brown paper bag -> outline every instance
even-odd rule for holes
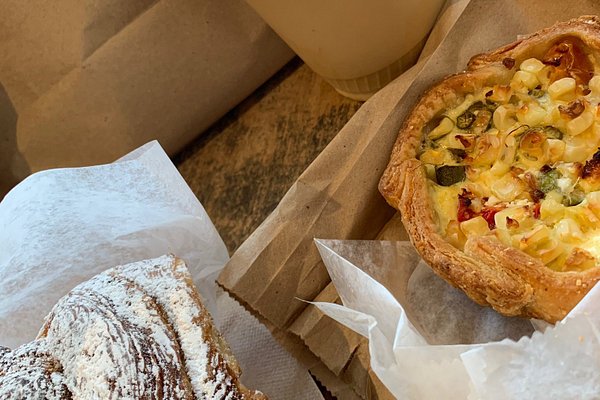
[[[441,44],[429,59],[416,79],[414,69],[389,85],[361,107],[352,119],[290,189],[277,208],[234,255],[219,279],[220,283],[250,309],[278,329],[301,339],[309,350],[339,379],[346,382],[363,398],[385,398],[390,394],[373,379],[370,386],[365,385],[363,378],[369,374],[368,353],[365,357],[365,344],[335,323],[320,317],[320,312],[298,299],[311,300],[325,297],[331,301],[336,299],[313,242],[313,238],[358,239],[373,239],[394,213],[377,192],[378,180],[388,161],[391,149],[403,120],[422,92],[443,76],[462,70],[471,56],[515,40],[518,35],[529,33],[562,20],[600,12],[600,5],[592,0],[551,2],[539,0],[472,0]],[[302,358],[301,349],[293,353]],[[319,379],[319,371],[312,371]]]
[[[0,198],[7,189],[30,172],[53,167],[75,166],[110,162],[146,142],[157,139],[169,154],[176,152],[256,88],[294,55],[243,0],[84,0],[30,1],[4,0],[0,17]]]

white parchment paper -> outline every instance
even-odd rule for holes
[[[535,331],[529,321],[517,318],[504,318],[490,309],[476,305],[461,292],[437,277],[421,260],[409,242],[358,241],[332,241],[316,240],[319,250],[344,305],[314,302],[323,312],[369,339],[371,366],[388,389],[399,399],[595,399],[600,397],[600,311],[596,309],[600,303],[600,286],[596,286],[563,321],[542,331]],[[387,288],[376,280],[390,284]]]
[[[58,300],[76,285],[113,266],[172,253],[185,260],[195,282],[212,314],[235,353],[245,374],[241,377],[246,385],[263,391],[275,399],[317,399],[322,397],[306,370],[281,348],[262,325],[224,293],[216,291],[214,280],[228,259],[226,247],[202,206],[158,143],[152,141],[112,164],[82,168],[49,170],[32,175],[12,190],[0,204],[0,345],[14,347],[34,339],[43,323],[43,319]],[[256,364],[258,353],[263,367]]]

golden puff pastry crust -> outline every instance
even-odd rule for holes
[[[600,161],[598,112],[600,73],[600,17],[583,16],[566,22],[561,22],[488,53],[477,55],[470,60],[465,71],[445,78],[422,96],[402,126],[387,167],[378,188],[389,204],[401,212],[403,222],[412,242],[423,258],[437,274],[481,305],[490,306],[504,315],[532,317],[554,322],[563,318],[600,279],[600,263],[596,254],[595,229],[595,203],[600,184],[595,182],[596,157]],[[444,167],[454,168],[461,174],[440,174]]]

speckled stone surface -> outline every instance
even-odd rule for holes
[[[282,70],[226,115],[180,154],[174,160],[180,172],[202,203],[224,240],[230,252],[235,251],[244,240],[253,232],[275,207],[296,179],[324,148],[358,109],[362,103],[343,97],[297,58],[286,65]]]

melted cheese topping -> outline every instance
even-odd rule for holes
[[[494,235],[501,241],[539,259],[550,268],[561,271],[588,269],[600,265],[600,98],[600,74],[586,79],[582,72],[562,71],[559,64],[532,58],[521,62],[509,83],[482,89],[466,96],[461,103],[445,112],[435,128],[427,132],[418,157],[425,165],[439,229],[449,242],[461,250],[470,235]]]

